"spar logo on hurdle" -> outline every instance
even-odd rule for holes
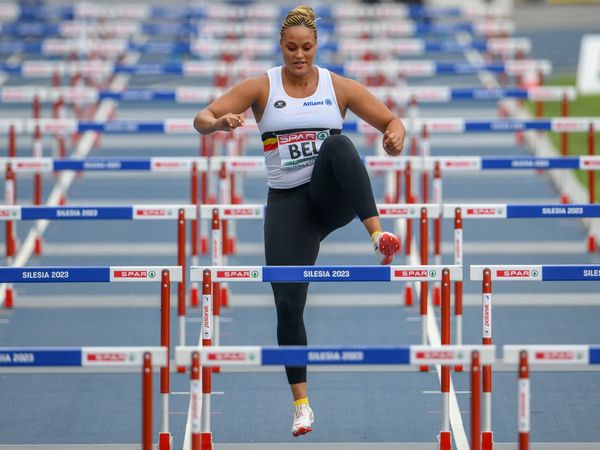
[[[150,270],[151,271],[141,270],[117,270],[113,272],[113,277],[117,279],[155,279],[157,275],[156,271]]]
[[[217,270],[216,275],[218,279],[257,279],[259,276],[259,272],[255,270]]]
[[[386,207],[381,207],[383,208],[379,208],[379,213],[383,215],[400,215],[404,216],[411,215],[415,215],[416,212],[414,208],[410,208],[404,207],[400,208]]]
[[[134,355],[130,353],[116,352],[103,352],[99,353],[88,353],[86,356],[86,362],[91,363],[108,363],[106,362],[114,363],[118,363],[133,362],[135,359]]]
[[[485,207],[479,208],[466,208],[466,216],[498,216],[504,214],[503,208]]]
[[[536,351],[533,356],[534,360],[539,361],[572,362],[581,361],[585,361],[585,356],[583,352],[577,351],[572,351],[567,350],[563,351]]]
[[[437,271],[432,269],[433,270],[425,269],[402,269],[400,270],[394,270],[394,278],[403,278],[410,279],[417,278],[415,279],[428,278],[437,278]]]
[[[415,354],[415,360],[420,361],[443,360],[452,360],[457,359],[462,360],[465,356],[463,352],[457,352],[450,350],[442,350],[440,351],[417,351]]]
[[[239,352],[234,352],[211,352],[207,353],[206,358],[209,361],[216,361],[239,362],[244,362],[248,361],[250,362],[255,361],[256,357],[253,353]]]
[[[17,218],[19,215],[17,209],[13,208],[9,208],[3,207],[5,208],[0,208],[0,218],[6,219],[7,218]]]
[[[170,209],[164,208],[153,208],[149,209],[136,209],[136,217],[165,217],[172,216],[174,212]]]
[[[527,279],[537,278],[541,275],[538,270],[522,269],[501,269],[496,271],[496,277],[502,279],[502,278]]]

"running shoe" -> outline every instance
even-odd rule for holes
[[[294,417],[292,428],[292,433],[294,437],[297,437],[308,433],[312,431],[312,425],[314,421],[314,415],[312,410],[308,404],[304,404],[295,406]]]
[[[385,265],[391,264],[393,260],[394,255],[400,251],[400,241],[397,236],[389,232],[375,232],[372,236],[375,254],[380,264]]]

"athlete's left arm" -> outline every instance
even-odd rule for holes
[[[348,108],[366,122],[383,133],[383,146],[386,152],[394,157],[402,152],[405,135],[405,129],[400,119],[387,108],[385,104],[378,99],[365,87],[357,81],[336,75],[332,74],[333,81],[339,106],[343,115]]]

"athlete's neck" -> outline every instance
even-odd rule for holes
[[[294,74],[283,65],[282,72],[282,80],[287,91],[292,91],[296,94],[300,93],[305,95],[311,94],[315,91],[318,80],[318,71],[316,67],[312,66],[309,71],[303,74]]]

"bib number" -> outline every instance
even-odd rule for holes
[[[329,130],[321,131],[304,131],[277,136],[278,145],[278,149],[281,161],[281,168],[288,169],[313,165],[319,153],[322,143],[329,135]]]

